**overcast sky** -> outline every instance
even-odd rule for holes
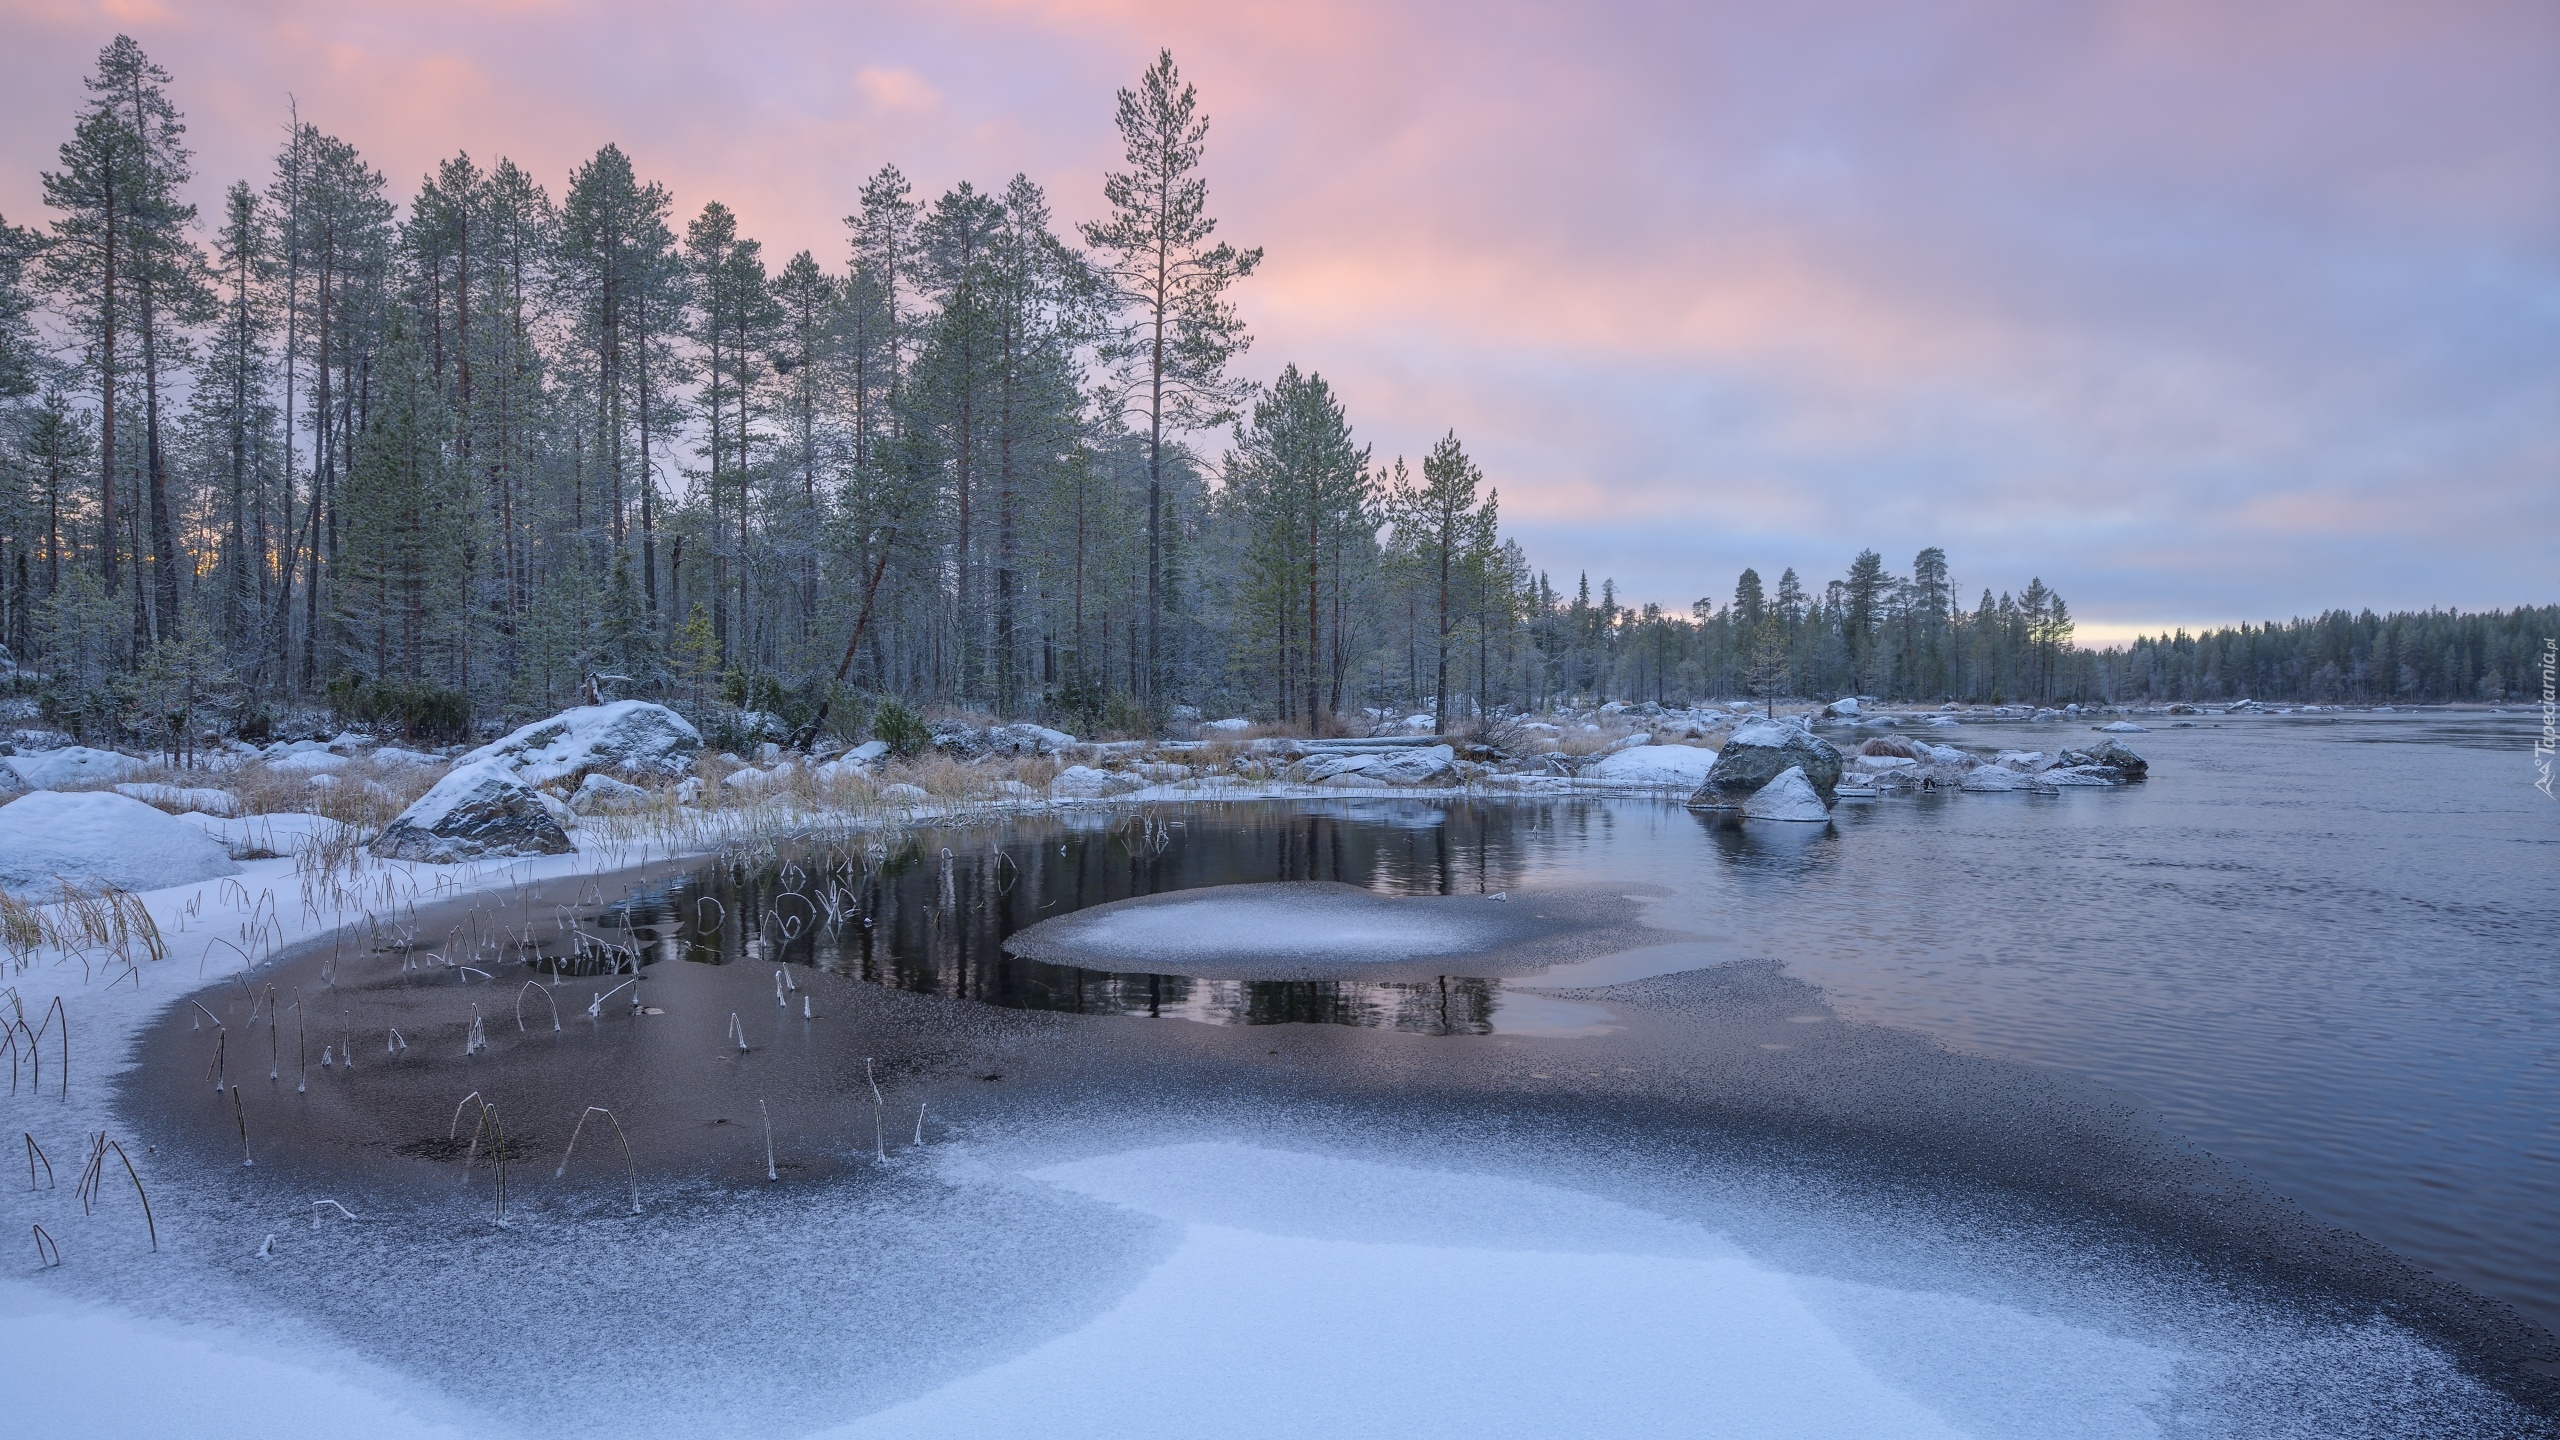
[[[1506,521],[1562,585],[1584,569],[1636,600],[1728,599],[1742,565],[1824,581],[1871,545],[1899,572],[1922,545],[1943,545],[1968,592],[2044,579],[2072,601],[2084,639],[2361,605],[2489,607],[2560,600],[2560,5],[2524,3],[2131,3],[1667,5],[978,3],[436,3],[0,0],[0,215],[28,223],[98,48],[122,29],[172,72],[197,152],[205,213],[232,177],[264,174],[294,96],[305,118],[355,143],[405,197],[437,157],[511,155],[559,191],[572,164],[611,140],[690,211],[722,199],[777,260],[804,246],[838,266],[859,180],[894,161],[926,192],[1028,172],[1070,222],[1099,213],[1101,171],[1117,160],[1112,95],[1168,44],[1213,116],[1207,173],[1222,234],[1269,257],[1241,294],[1258,378],[1291,360],[1327,375],[1380,457],[1418,454],[1453,426],[1501,491]]]

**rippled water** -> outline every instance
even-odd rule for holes
[[[1845,801],[1829,827],[1743,825],[1651,801],[1501,803],[1374,801],[1188,808],[1139,822],[1051,819],[931,836],[847,869],[840,889],[796,875],[711,875],[647,908],[684,921],[696,959],[787,956],[900,986],[1015,1005],[1254,1023],[1330,1021],[1465,1035],[1510,1029],[1569,1035],[1604,1018],[1596,1008],[1485,980],[1416,985],[1203,982],[1037,965],[1001,954],[1001,937],[1037,920],[1109,899],[1232,881],[1339,879],[1401,893],[1466,893],[1560,884],[1623,883],[1649,923],[1708,938],[1660,964],[1770,956],[1824,989],[1845,1015],[1921,1031],[1962,1049],[2070,1069],[2111,1084],[2306,1207],[2560,1330],[2560,810],[2533,789],[2526,716],[2242,717],[2134,737],[2157,778],[2123,790]],[[1966,745],[2055,749],[2074,732],[2021,725],[1956,731]],[[782,890],[827,894],[854,922],[825,928]]]

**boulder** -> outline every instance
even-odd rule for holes
[[[1834,718],[1857,718],[1861,712],[1860,702],[1855,697],[1843,697],[1832,702],[1824,708],[1824,714]]]
[[[583,780],[568,802],[572,811],[582,815],[617,812],[638,807],[646,802],[649,792],[641,787],[618,780],[601,773],[590,773]]]
[[[1798,769],[1817,794],[1827,801],[1835,789],[1843,766],[1839,750],[1795,722],[1763,720],[1742,723],[1725,741],[1714,763],[1688,803],[1695,808],[1729,808],[1766,786],[1788,769]]]
[[[0,889],[39,899],[53,893],[60,880],[88,889],[107,884],[135,892],[235,875],[239,869],[228,848],[199,825],[168,815],[134,798],[110,792],[67,793],[43,790],[0,808]]]
[[[1339,782],[1344,784],[1417,785],[1441,779],[1454,770],[1456,758],[1454,748],[1445,744],[1366,752],[1320,754],[1307,757],[1297,765],[1298,778],[1311,783]]]
[[[1689,746],[1648,744],[1616,751],[1583,770],[1583,777],[1616,784],[1662,787],[1694,791],[1711,771],[1716,759],[1716,752]]]
[[[1142,787],[1145,782],[1137,777],[1082,765],[1072,765],[1062,770],[1051,782],[1051,793],[1063,797],[1100,797]]]
[[[1789,767],[1752,793],[1742,808],[1744,816],[1749,819],[1795,822],[1821,822],[1828,818],[1828,804],[1801,767]]]
[[[2119,720],[2111,723],[2093,728],[2102,732],[2121,733],[2148,733],[2148,727],[2128,720]]]
[[[2147,778],[2148,764],[2145,758],[2111,737],[2085,749],[2066,753],[2064,760],[2065,765],[2095,766],[2113,770],[2125,781],[2139,781]]]
[[[703,743],[699,730],[673,710],[650,702],[628,700],[575,708],[523,727],[454,761],[454,774],[493,764],[523,784],[539,786],[556,781],[582,780],[587,773],[603,771],[627,780],[674,779],[690,772]]]
[[[2003,792],[2035,789],[2039,777],[1997,764],[1978,766],[1965,774],[1960,782],[1962,790],[1979,792]]]
[[[458,765],[371,841],[367,849],[381,858],[449,863],[485,858],[567,853],[575,847],[538,792],[500,759],[485,759],[472,765]]]
[[[40,752],[0,758],[0,771],[10,772],[17,784],[11,787],[32,790],[60,790],[75,786],[102,784],[125,780],[144,767],[144,761],[120,753],[75,745]]]

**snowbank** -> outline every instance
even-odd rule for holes
[[[84,887],[107,885],[136,891],[197,882],[237,874],[238,868],[226,847],[192,823],[167,815],[136,799],[111,792],[68,793],[44,790],[0,808],[0,888],[27,894],[51,893],[60,879]]]

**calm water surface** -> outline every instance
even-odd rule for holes
[[[1844,801],[1830,827],[1737,825],[1658,802],[1454,803],[1352,801],[1183,808],[1162,813],[1177,828],[1084,816],[923,837],[821,886],[798,875],[711,875],[647,908],[685,919],[696,958],[792,958],[903,986],[1015,1005],[1249,1023],[1325,1021],[1464,1035],[1513,1027],[1566,1035],[1595,1018],[1592,1008],[1480,980],[1429,986],[1211,983],[1040,966],[1001,955],[1001,937],[1038,920],[1112,898],[1235,881],[1336,878],[1401,893],[1463,893],[1562,884],[1626,884],[1653,925],[1709,937],[1703,958],[1771,957],[1825,990],[1844,1016],[1918,1030],[1964,1050],[2068,1068],[2116,1087],[2306,1207],[2560,1330],[2560,811],[2531,787],[2529,716],[2423,714],[2236,718],[2129,738],[2153,761],[2153,781],[2121,790]],[[2086,734],[2076,727],[2012,725],[1933,733],[1973,747],[2057,748]],[[816,893],[867,922],[823,927],[812,903],[782,892]]]

